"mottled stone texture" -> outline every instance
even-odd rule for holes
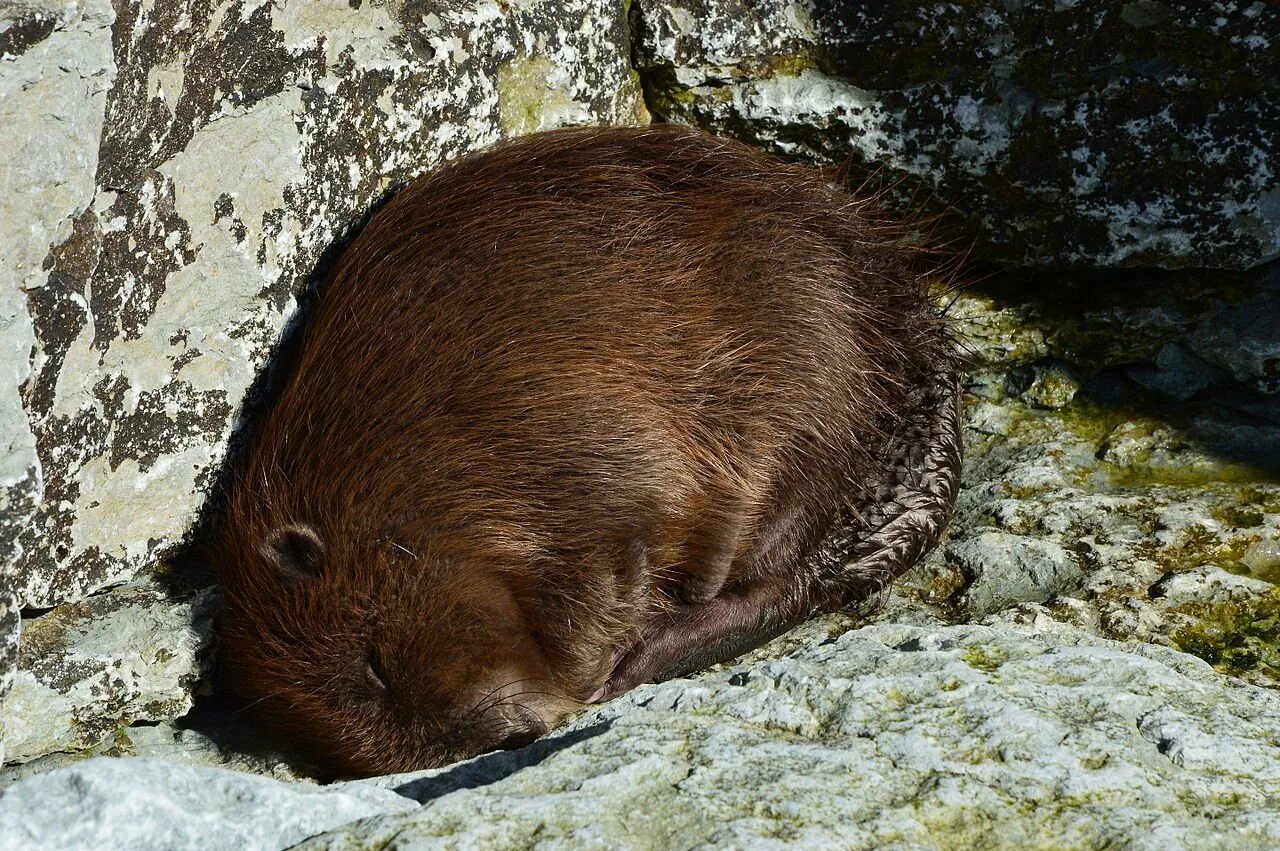
[[[244,399],[324,256],[394,187],[450,158],[511,135],[567,124],[632,122],[645,117],[620,5],[602,0],[565,0],[556,3],[207,0],[132,2],[38,0],[0,5],[0,104],[0,246],[0,550],[11,587],[0,592],[0,670],[8,681],[15,625],[10,597],[27,610],[54,608],[145,574],[188,533],[218,471]],[[126,705],[147,689],[128,686],[125,694],[97,695],[99,708]],[[84,744],[72,735],[61,746]]]
[[[1134,0],[1012,0],[966,3],[815,0],[636,0],[638,62],[653,111],[668,118],[728,133],[789,154],[825,162],[859,161],[888,168],[887,176],[906,176],[917,201],[927,196],[970,216],[994,253],[1026,264],[1245,268],[1280,255],[1280,191],[1275,164],[1280,142],[1280,6],[1247,0]]]
[[[142,760],[94,760],[21,780],[0,797],[0,834],[31,848],[284,848],[304,838],[305,849],[750,848],[1265,848],[1280,844],[1280,809],[1274,792],[1280,773],[1280,696],[1217,676],[1201,661],[1167,649],[1097,640],[1069,630],[1038,635],[1019,628],[875,626],[846,632],[837,618],[811,623],[754,660],[699,677],[643,687],[581,717],[572,726],[520,751],[492,753],[449,768],[318,788],[232,772]]]
[[[19,669],[0,712],[6,735],[6,759],[20,761],[57,751],[89,749],[117,734],[130,723],[159,721],[181,716],[191,707],[198,679],[207,672],[212,655],[210,622],[217,597],[210,588],[180,591],[142,582],[129,584],[79,602],[65,604],[39,618],[29,621],[23,631],[18,655]]]

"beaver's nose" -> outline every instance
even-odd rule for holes
[[[503,736],[493,747],[497,750],[514,750],[527,746],[545,734],[549,728],[538,713],[524,706],[514,706],[508,705],[501,707],[502,714],[510,726]]]

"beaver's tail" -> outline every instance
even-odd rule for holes
[[[821,586],[814,598],[817,608],[828,609],[882,595],[891,583],[936,545],[950,518],[959,485],[961,464],[960,393],[958,372],[950,369],[933,375],[920,390],[919,403],[884,444],[882,473],[873,480],[850,484],[854,496],[834,531],[826,538],[816,554]]]

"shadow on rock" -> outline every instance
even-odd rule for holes
[[[521,770],[539,764],[553,754],[603,734],[612,726],[611,720],[594,724],[540,740],[522,749],[490,753],[432,775],[411,780],[392,789],[398,793],[424,804],[459,790],[478,788],[497,782]]]

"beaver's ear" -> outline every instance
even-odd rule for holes
[[[298,582],[316,578],[322,574],[325,550],[324,544],[318,533],[312,526],[304,524],[290,524],[279,528],[270,533],[260,548],[261,555],[284,577]]]

